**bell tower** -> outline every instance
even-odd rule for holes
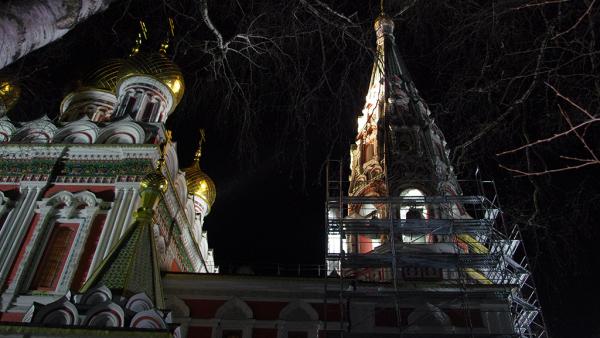
[[[377,48],[365,105],[357,121],[357,136],[351,151],[351,173],[348,196],[363,197],[405,197],[411,199],[421,199],[427,196],[454,196],[461,195],[461,190],[448,157],[449,152],[446,148],[446,142],[442,133],[435,123],[425,102],[420,96],[396,47],[394,36],[394,24],[391,18],[383,13],[376,19],[374,26],[377,39]],[[437,217],[463,217],[464,209],[459,204],[442,206],[424,205],[404,205],[392,208],[383,204],[362,203],[352,205],[349,212],[352,217],[416,219],[427,219]],[[358,234],[350,237],[347,243],[347,253],[366,253],[376,248],[386,240],[385,236],[366,235]],[[410,235],[403,235],[402,240],[432,241],[440,239],[435,236],[421,236],[417,239]]]
[[[357,135],[350,152],[351,158],[349,181],[345,181],[341,161],[332,161],[328,167],[327,200],[327,261],[329,276],[339,279],[340,290],[337,299],[349,303],[356,301],[377,303],[373,317],[379,334],[419,334],[428,336],[446,336],[449,332],[460,335],[541,336],[544,326],[533,288],[526,286],[532,283],[526,264],[527,257],[521,248],[518,227],[509,232],[498,205],[493,182],[460,183],[474,195],[464,194],[451,165],[445,139],[415,86],[395,44],[393,20],[382,12],[375,22],[376,40],[376,53],[364,106],[357,120]],[[345,319],[356,324],[347,330],[359,334],[375,332],[365,324],[367,315],[357,310],[347,312]]]

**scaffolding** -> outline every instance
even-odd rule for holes
[[[442,330],[439,335],[427,331],[425,336],[490,336],[539,338],[548,336],[518,226],[507,227],[498,202],[494,181],[459,181],[463,188],[472,186],[473,195],[447,196],[348,196],[349,181],[344,179],[343,162],[331,160],[327,166],[326,227],[327,250],[326,261],[329,277],[325,279],[326,297],[340,304],[342,337],[365,336],[364,332],[354,332],[350,316],[350,302],[394,303],[395,329],[389,336],[417,336],[424,333],[411,327],[415,324],[407,321],[406,301],[418,298],[432,303],[440,301],[462,309],[464,322],[460,330]],[[487,318],[505,316],[508,327],[495,334],[493,329],[483,328],[479,317],[482,303],[504,304],[502,314],[486,314]],[[418,210],[425,217],[408,217],[409,210]],[[431,306],[430,311],[444,312],[440,307]]]

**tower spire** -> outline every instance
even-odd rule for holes
[[[349,193],[358,196],[386,195],[397,196],[408,187],[417,188],[429,194],[440,193],[443,185],[449,182],[454,186],[453,191],[459,190],[450,166],[443,135],[430,116],[430,111],[420,96],[398,51],[394,36],[394,21],[384,13],[384,2],[380,1],[381,12],[374,24],[377,42],[377,48],[369,87],[364,108],[358,122],[356,145],[352,151],[352,180]]]

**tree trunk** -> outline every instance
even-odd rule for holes
[[[0,4],[0,69],[32,51],[60,38],[73,28],[79,23],[84,21],[92,15],[105,10],[113,0],[9,0],[7,4]]]

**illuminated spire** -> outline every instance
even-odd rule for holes
[[[397,195],[408,186],[416,187],[432,194],[440,189],[441,182],[455,181],[449,162],[443,135],[430,117],[430,111],[420,96],[398,51],[394,36],[394,21],[384,13],[383,0],[380,4],[381,13],[374,23],[377,48],[370,83],[362,113],[358,118],[356,145],[351,152],[352,162],[352,180],[350,191],[352,195]]]

